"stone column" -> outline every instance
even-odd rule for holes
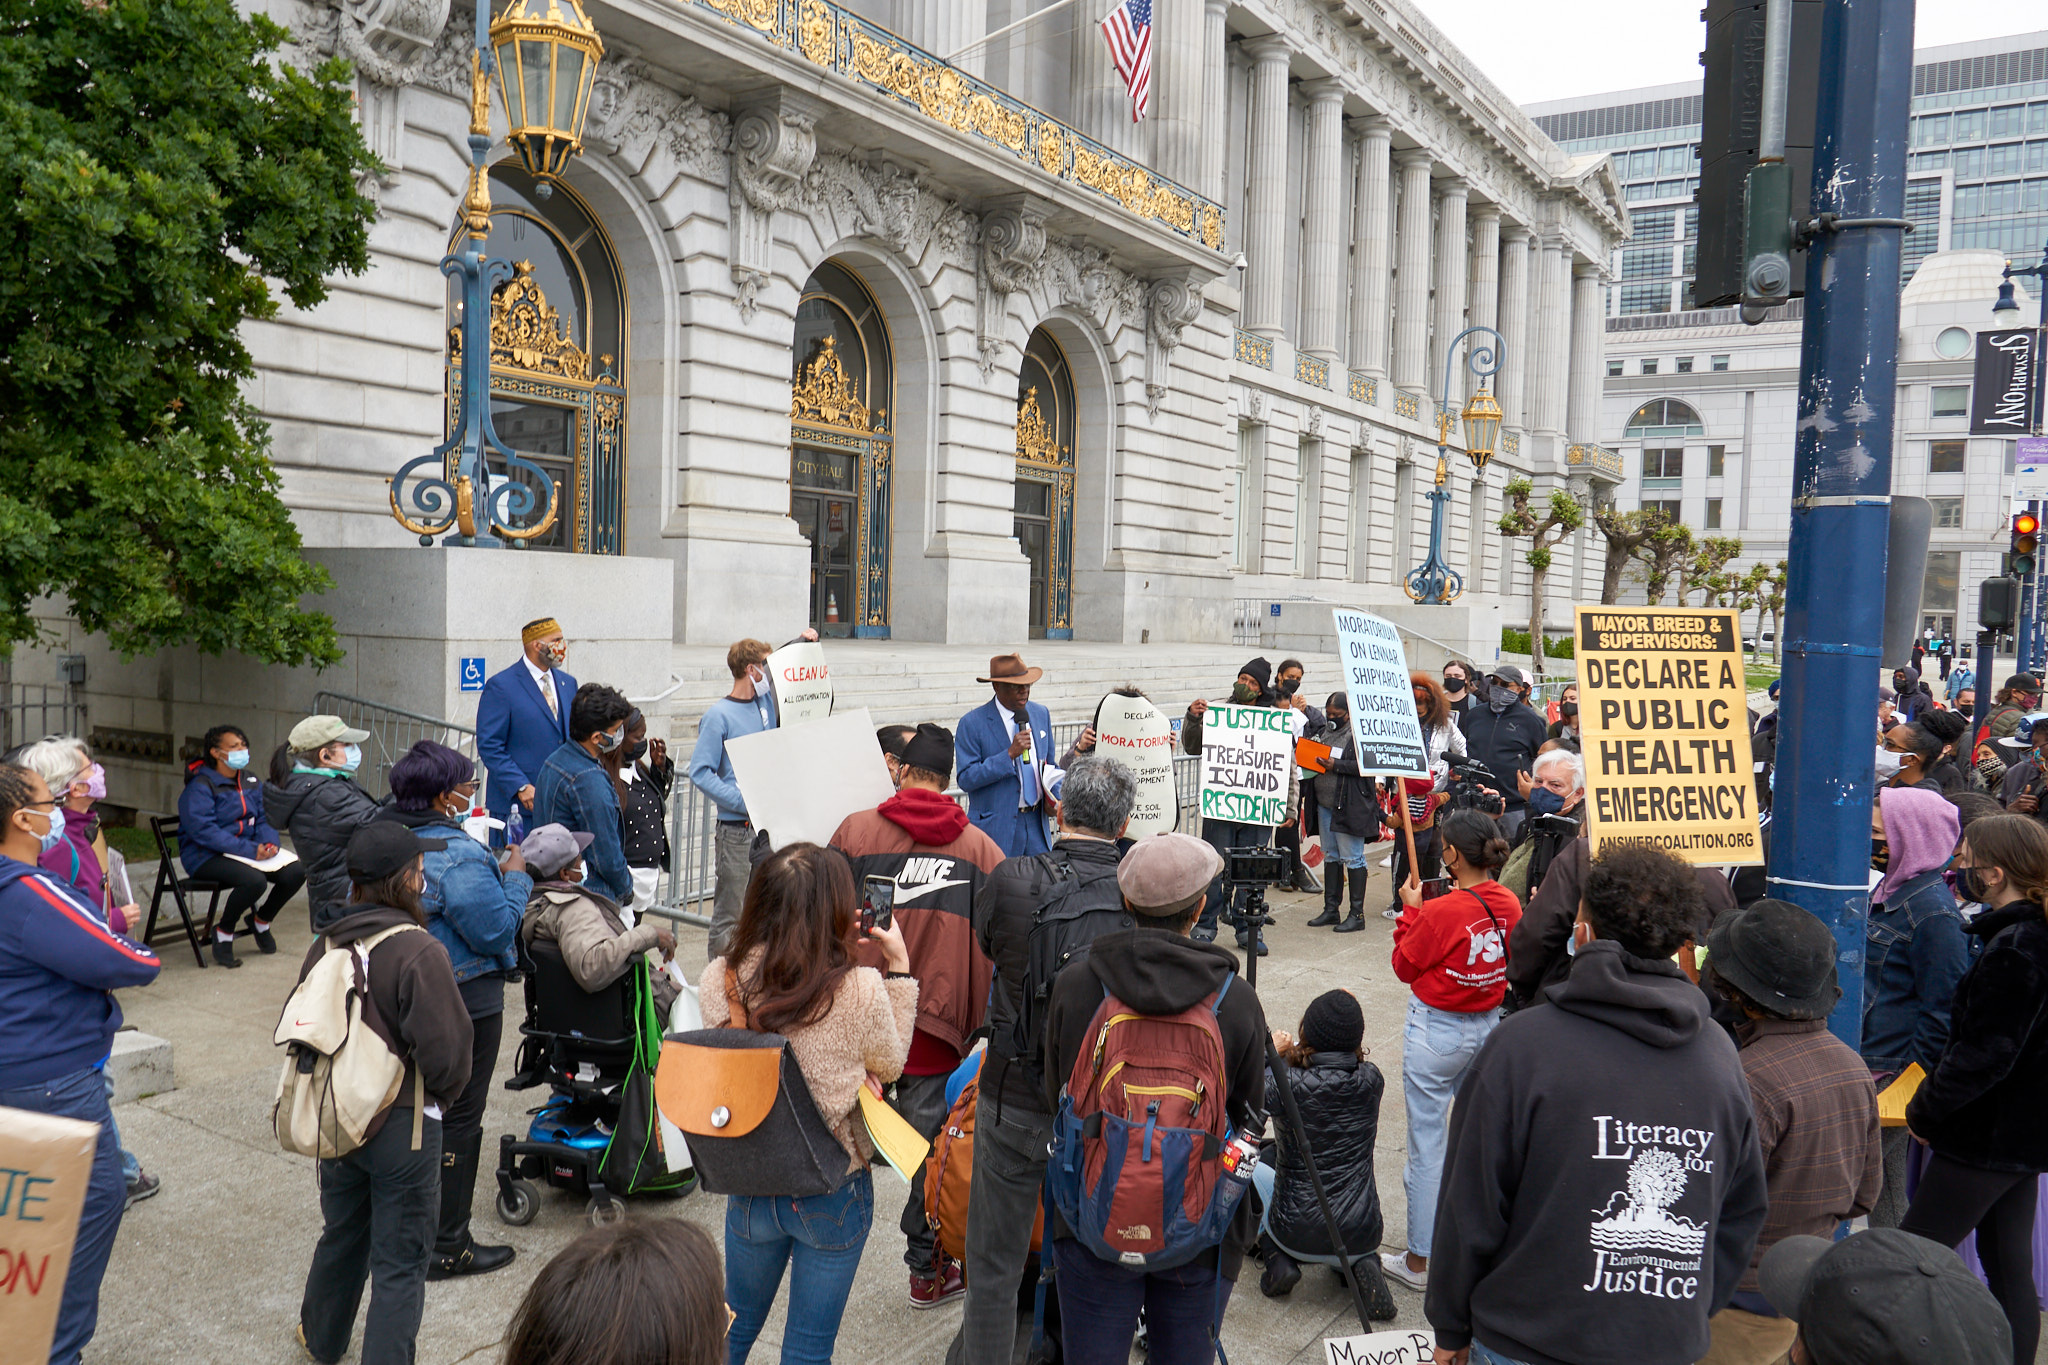
[[[1563,425],[1561,378],[1564,358],[1560,348],[1560,317],[1566,312],[1563,238],[1546,234],[1539,241],[1536,256],[1533,315],[1530,330],[1530,388],[1527,405],[1527,426],[1540,436],[1551,438],[1552,452]]]
[[[1498,327],[1497,314],[1500,241],[1500,211],[1497,205],[1485,204],[1471,210],[1468,216],[1471,226],[1472,244],[1469,277],[1467,326]],[[1467,371],[1467,383],[1454,391],[1454,402],[1462,402],[1478,386]],[[1468,344],[1495,345],[1491,338],[1476,335]]]
[[[1377,115],[1360,120],[1361,140],[1354,203],[1351,339],[1349,365],[1381,380],[1387,377],[1389,326],[1387,311],[1391,237],[1390,126],[1386,119]]]
[[[1251,81],[1250,181],[1246,207],[1245,252],[1249,263],[1240,326],[1271,338],[1282,335],[1286,246],[1289,48],[1284,38],[1270,35],[1244,44],[1253,62]]]
[[[1332,77],[1308,83],[1309,111],[1306,183],[1304,187],[1303,294],[1299,343],[1301,349],[1341,367],[1340,335],[1345,305],[1342,232],[1343,184],[1342,86]]]
[[[944,59],[982,38],[986,30],[987,5],[983,3],[960,3],[956,0],[896,0],[894,29],[904,38],[938,58]],[[985,74],[985,45],[965,54],[956,65],[976,76]]]
[[[1598,444],[1603,372],[1605,305],[1601,268],[1594,263],[1579,264],[1574,270],[1566,433],[1572,444]]]
[[[1197,188],[1203,169],[1204,95],[1206,76],[1203,43],[1205,35],[1204,0],[1155,0],[1150,114],[1153,165],[1164,175],[1182,185]],[[958,8],[983,12],[986,8],[985,0],[946,0]]]
[[[1432,397],[1442,398],[1446,350],[1464,326],[1469,249],[1466,236],[1467,182],[1455,176],[1444,181],[1440,191],[1435,254],[1434,326],[1428,352],[1428,373]],[[1454,396],[1463,390],[1456,374],[1463,369],[1462,361],[1455,361],[1451,381]]]
[[[1071,121],[1078,130],[1117,151],[1142,161],[1150,160],[1143,153],[1149,133],[1145,124],[1133,125],[1130,98],[1095,19],[1086,18],[1087,11],[1076,8],[1071,40]],[[959,5],[962,0],[936,0],[940,3]],[[1156,110],[1158,93],[1156,79],[1153,93]]]
[[[1396,300],[1393,337],[1392,382],[1397,389],[1420,394],[1429,386],[1428,367],[1430,268],[1430,170],[1433,158],[1427,149],[1417,148],[1401,152],[1394,159],[1399,169],[1400,192],[1399,219],[1395,245],[1397,256]]]
[[[1521,429],[1525,424],[1525,377],[1528,373],[1530,332],[1529,325],[1531,235],[1527,227],[1508,223],[1502,230],[1501,276],[1497,327],[1504,337],[1502,363],[1496,379],[1495,394],[1503,410],[1503,429]]]
[[[1555,424],[1557,457],[1562,460],[1568,433],[1568,402],[1571,366],[1574,254],[1568,239],[1560,237],[1554,287],[1556,304],[1553,314],[1554,329],[1545,342],[1555,358],[1551,379],[1553,393],[1550,401],[1557,418]]]
[[[1226,119],[1228,110],[1227,15],[1230,0],[1204,0],[1204,28],[1201,56],[1203,73],[1202,167],[1199,191],[1219,203],[1224,199]]]

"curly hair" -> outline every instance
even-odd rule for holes
[[[1584,894],[1585,912],[1598,937],[1616,940],[1629,954],[1646,959],[1667,959],[1685,943],[1696,938],[1708,915],[1704,896],[1693,868],[1670,854],[1650,847],[1625,845],[1606,848],[1591,863]]]
[[[1450,720],[1450,706],[1448,697],[1437,678],[1427,672],[1413,671],[1410,677],[1412,691],[1428,691],[1429,702],[1418,718],[1425,729],[1432,730],[1440,728]]]

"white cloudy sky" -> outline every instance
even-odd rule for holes
[[[1698,17],[1703,0],[1417,0],[1428,17],[1510,97],[1523,104],[1605,91],[1697,79],[1704,31]],[[2048,6],[2029,0],[1923,0],[1915,46],[1923,47],[1995,37],[2048,27]]]

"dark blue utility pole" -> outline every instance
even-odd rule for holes
[[[1808,246],[1789,558],[1786,655],[1769,869],[1772,894],[1815,912],[1837,935],[1840,999],[1829,1027],[1850,1046],[1859,1045],[1878,685],[1892,471],[1906,146],[1913,58],[1914,0],[1827,0],[1823,21],[1811,204],[1814,234]]]

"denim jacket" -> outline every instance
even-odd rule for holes
[[[1881,905],[1872,905],[1867,924],[1861,1054],[1874,1073],[1896,1073],[1915,1061],[1932,1074],[1948,1040],[1951,997],[1970,960],[1970,951],[1955,901],[1938,868],[1907,880]]]
[[[448,847],[421,855],[425,886],[420,899],[428,930],[444,946],[459,984],[494,971],[508,971],[517,966],[514,944],[534,883],[525,871],[500,872],[495,855],[452,820],[427,812],[400,811],[390,807],[380,816],[411,827],[421,838],[444,839]]]
[[[550,756],[536,779],[537,792],[529,830],[550,823],[560,823],[572,832],[590,832],[594,841],[584,855],[585,884],[623,906],[633,901],[633,886],[624,851],[620,805],[610,775],[581,745],[566,741]]]

